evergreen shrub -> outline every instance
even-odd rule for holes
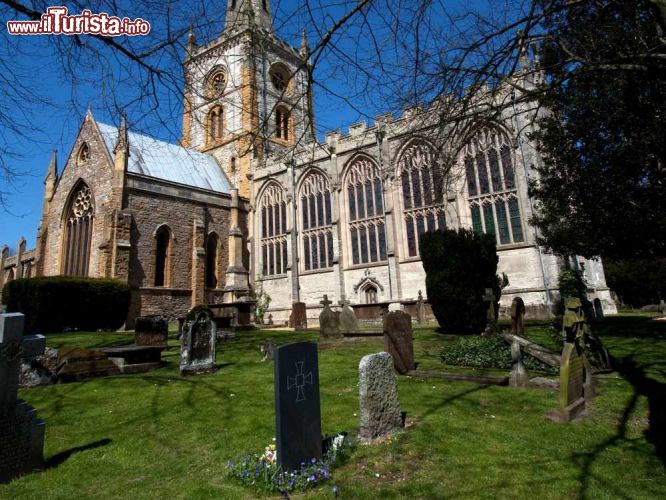
[[[100,329],[107,330],[115,330],[123,325],[127,317],[130,301],[130,290],[127,284],[116,280],[75,277],[57,276],[53,277],[40,277],[14,280],[7,283],[2,290],[2,301],[7,307],[7,312],[22,312],[26,317],[26,333],[44,333],[71,330],[95,331]]]
[[[482,332],[487,323],[487,307],[483,300],[485,289],[492,288],[498,302],[501,292],[501,281],[496,275],[498,260],[494,235],[479,234],[467,229],[437,231],[420,235],[420,255],[426,275],[426,285],[427,295],[441,332],[456,334],[478,334]]]

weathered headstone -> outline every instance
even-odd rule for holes
[[[268,326],[272,326],[274,325],[273,316],[272,314],[269,314],[268,317],[266,324]]]
[[[526,311],[523,299],[520,297],[516,297],[512,300],[511,307],[511,320],[512,324],[511,329],[511,333],[518,334],[524,334],[524,321],[525,311]]]
[[[421,290],[418,290],[418,297],[416,305],[416,315],[417,323],[424,324],[426,321],[425,302],[424,302]]]
[[[196,374],[209,373],[216,370],[216,338],[217,328],[214,322],[212,313],[208,308],[201,306],[197,306],[189,312],[185,322],[183,335],[181,341],[181,348],[180,371],[183,374]]]
[[[79,347],[63,347],[58,350],[58,364],[55,371],[58,380],[63,381],[71,381],[120,374],[120,369],[109,359],[107,354],[97,350],[87,349]]]
[[[24,473],[40,469],[43,465],[43,451],[45,427],[44,422],[38,419],[34,408],[21,400],[17,400],[19,372],[22,358],[34,357],[43,353],[45,348],[45,338],[40,335],[23,336],[24,316],[18,312],[10,314],[0,314],[0,483],[7,482]]]
[[[162,346],[166,347],[168,342],[168,317],[159,316],[148,316],[138,317],[135,322],[135,344],[138,346]]]
[[[413,347],[412,327],[411,316],[403,311],[392,311],[385,315],[384,322],[384,341],[385,351],[389,353],[393,359],[395,368],[398,373],[403,374],[415,369]]]
[[[292,304],[292,311],[289,318],[289,327],[298,330],[303,330],[307,329],[307,319],[306,304],[302,302],[296,302]]]
[[[274,352],[276,347],[272,339],[267,339],[262,345],[260,349],[262,354],[262,362],[273,359]]]
[[[495,302],[497,299],[495,296],[492,288],[486,288],[483,299],[486,304],[487,308],[487,324],[483,333],[483,335],[490,335],[494,334],[498,332],[497,323],[497,319],[495,307]]]
[[[342,333],[349,333],[356,332],[360,331],[360,327],[354,311],[350,306],[349,300],[343,299],[339,303],[342,308],[340,312],[339,319],[340,323],[339,328]]]
[[[322,444],[319,387],[317,344],[308,342],[281,345],[275,350],[274,359],[275,406],[276,416],[276,440],[278,463],[284,470],[292,470],[300,468],[301,463],[322,458]]]
[[[593,304],[595,315],[596,320],[599,321],[603,320],[604,316],[603,308],[601,300],[597,298],[593,300]]]
[[[584,387],[587,376],[585,369],[587,365],[584,353],[582,340],[586,325],[581,301],[577,298],[569,298],[565,300],[566,311],[563,320],[563,326],[565,341],[561,359],[560,372],[559,407],[548,414],[548,418],[557,422],[567,422],[575,418],[585,410],[585,398]]]
[[[393,361],[390,354],[385,352],[363,356],[359,365],[360,432],[359,437],[362,442],[369,443],[381,440],[402,427],[402,413],[399,405],[396,378],[393,368]]]
[[[511,345],[512,364],[513,362],[512,370],[509,377],[509,385],[512,387],[527,387],[529,384],[529,375],[527,370],[522,361],[522,357],[520,345],[516,340]]]
[[[320,332],[321,338],[335,338],[341,336],[340,329],[340,318],[338,314],[330,309],[330,304],[333,302],[329,300],[326,294],[320,303],[324,306],[322,311],[319,316]]]

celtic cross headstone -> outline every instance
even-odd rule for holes
[[[44,353],[45,347],[45,338],[41,335],[23,336],[24,316],[18,312],[9,314],[0,314],[0,483],[7,482],[20,475],[40,468],[43,463],[44,422],[38,419],[34,408],[21,400],[17,400],[19,372],[22,358],[34,357]]]
[[[299,468],[302,463],[322,458],[322,443],[319,389],[317,343],[303,342],[284,345],[277,348],[274,354],[274,369],[277,463],[285,470],[294,470]]]

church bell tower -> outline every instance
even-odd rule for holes
[[[241,197],[249,198],[253,161],[313,139],[309,55],[306,41],[298,50],[275,36],[269,0],[228,0],[224,29],[220,37],[204,45],[198,46],[192,30],[187,46],[187,53],[184,63],[185,83],[182,145],[213,155],[237,188]]]

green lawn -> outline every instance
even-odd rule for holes
[[[556,403],[556,394],[545,390],[486,387],[471,383],[399,377],[400,402],[408,417],[408,428],[389,442],[378,446],[357,448],[349,463],[333,471],[332,482],[299,496],[305,498],[332,498],[331,486],[335,484],[344,498],[660,498],[666,497],[666,473],[653,444],[643,435],[648,426],[664,451],[666,376],[666,324],[651,322],[645,315],[610,317],[597,330],[621,366],[622,374],[603,375],[599,394],[586,419],[569,424],[555,424],[543,417]],[[174,340],[165,355],[166,367],[146,374],[112,377],[21,391],[20,396],[35,406],[47,425],[45,455],[50,467],[45,472],[28,475],[0,488],[0,498],[213,498],[250,498],[258,495],[226,478],[225,462],[249,451],[260,452],[274,437],[272,363],[261,363],[259,347],[267,336],[279,343],[317,339],[316,331],[301,333],[269,332],[241,332],[236,339],[218,344],[219,371],[211,375],[182,378],[178,373],[179,351]],[[320,376],[323,433],[329,435],[345,431],[354,437],[358,429],[357,369],[361,356],[382,350],[381,338],[320,343]],[[438,335],[430,328],[415,331],[415,353],[421,368],[482,373],[440,364],[438,355],[442,347],[456,337]],[[131,343],[131,334],[72,333],[49,336],[49,344],[97,346]],[[528,325],[529,336],[545,336],[545,324]]]

